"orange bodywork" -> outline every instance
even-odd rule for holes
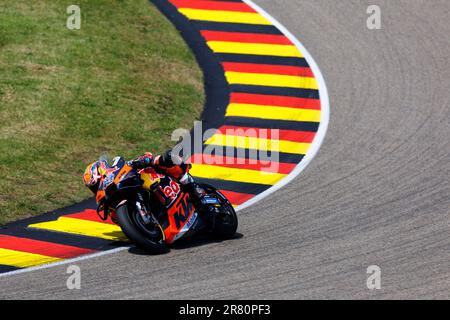
[[[124,165],[124,166],[114,180],[114,183],[118,184],[123,177],[125,175],[132,170],[132,167],[128,166],[129,165]],[[105,194],[106,195],[104,190],[101,189],[97,191],[96,196],[96,202],[99,203],[105,198]],[[105,176],[108,174],[108,170],[102,172],[103,176]],[[113,169],[108,169],[113,171],[115,170]]]
[[[96,195],[96,202],[98,203],[102,202],[101,201],[105,196],[105,191],[103,190],[98,190],[97,194]]]
[[[173,199],[173,202],[168,206],[167,211],[169,225],[164,229],[165,239],[166,243],[173,243],[179,236],[185,226],[194,222],[194,218],[195,209],[189,200],[189,195],[181,190],[179,183],[169,177],[169,183],[164,187],[160,187],[168,198]],[[157,173],[153,168],[147,168],[140,171],[140,176],[143,183],[142,188],[150,191],[152,186],[161,182],[161,179],[169,176]],[[123,167],[115,177],[113,183],[118,184],[133,168],[125,164]],[[96,197],[97,203],[100,203],[105,197],[105,190],[98,190]],[[110,210],[110,216],[112,216],[112,220],[116,223],[116,219],[114,219],[115,210]]]
[[[120,171],[116,176],[114,180],[115,185],[116,184],[119,184],[122,178],[133,169],[133,168],[127,165],[124,165],[122,169]]]
[[[190,203],[188,194],[182,193],[175,202],[167,211],[169,221],[169,225],[164,231],[167,243],[171,243],[175,241],[177,236],[183,228],[187,224],[193,219],[193,215],[195,211],[194,207]]]

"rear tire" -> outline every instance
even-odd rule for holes
[[[237,215],[236,214],[234,210],[235,209],[231,209],[229,213],[232,218],[233,223],[225,223],[220,220],[220,218],[216,218],[215,226],[213,230],[213,234],[217,237],[221,239],[229,239],[233,238],[236,233],[238,225]]]
[[[167,253],[169,250],[165,243],[154,242],[145,235],[134,223],[131,217],[132,212],[129,211],[133,210],[126,205],[122,205],[116,209],[116,215],[118,223],[122,230],[129,240],[130,240],[139,248],[148,252],[152,254],[160,254]],[[164,237],[162,228],[161,230],[162,237]]]
[[[226,210],[226,216],[222,218],[223,217],[216,217],[215,225],[211,233],[217,238],[226,240],[227,239],[231,239],[236,233],[238,226],[238,219],[234,208],[225,196],[213,187],[209,185],[205,184],[199,184],[207,193],[211,195],[215,195],[219,200],[221,202],[222,208]]]

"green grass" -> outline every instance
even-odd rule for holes
[[[78,0],[82,15],[81,30],[67,30],[66,25],[67,16],[66,9],[73,1],[52,0],[32,1],[0,0],[0,224],[52,210],[78,202],[91,196],[81,179],[84,168],[102,154],[119,155],[132,158],[146,151],[160,152],[171,146],[170,134],[177,127],[191,128],[193,120],[198,118],[204,102],[202,75],[191,53],[173,26],[146,0]]]

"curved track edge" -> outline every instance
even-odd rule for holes
[[[266,176],[260,179],[256,170],[260,164],[245,163],[243,167],[217,165],[202,167],[204,163],[193,161],[192,173],[197,179],[218,184],[220,189],[231,199],[237,210],[241,210],[253,204],[286,185],[299,175],[316,155],[325,137],[330,115],[329,100],[326,84],[317,64],[299,40],[270,15],[250,0],[208,1],[151,0],[162,13],[173,23],[193,52],[199,65],[203,71],[206,96],[205,108],[202,114],[202,133],[212,129],[224,127],[266,129],[280,129],[286,138],[289,147],[280,153],[282,165],[287,165],[283,172],[270,172],[268,181]],[[7,225],[0,230],[0,277],[66,264],[128,249],[120,230],[110,222],[104,223],[96,218],[94,201],[91,199],[71,207]],[[279,52],[272,56],[259,52],[260,48],[252,45],[255,39],[239,40],[236,46],[237,53],[222,53],[205,39],[205,31],[212,37],[241,37],[247,27],[254,36],[264,38],[263,42],[282,41],[293,53],[291,57],[285,57],[285,52]],[[229,113],[235,97],[255,98],[268,97],[273,100],[276,94],[277,105],[268,108],[281,107],[294,115],[281,118],[277,115],[274,119],[254,117],[252,110],[246,111],[238,110],[237,115]],[[319,100],[319,105],[315,109],[320,111],[320,120],[304,119],[303,112],[292,112],[294,108],[302,110],[302,105],[296,105],[292,108],[283,108],[292,105],[292,99],[304,101]],[[256,68],[249,73],[239,70],[233,75],[250,76],[250,84],[245,78],[243,84],[230,78],[226,71],[229,66],[243,68],[248,71],[248,67]],[[288,83],[285,87],[271,84],[267,85],[257,79],[258,84],[252,84],[254,74],[273,77]],[[184,4],[205,4],[207,8],[182,10]],[[236,18],[240,22],[230,21],[228,13],[225,23],[220,15],[223,8],[231,11],[231,19]],[[214,139],[224,151],[213,156],[218,157],[225,156],[225,148],[234,147]],[[267,111],[268,103],[249,104],[247,100],[239,106],[252,105]],[[292,69],[304,71],[310,69],[312,74],[306,78],[299,73],[292,75]],[[202,152],[209,145],[208,141],[215,138],[216,132],[202,142]],[[280,47],[264,43],[264,49],[277,51]],[[290,150],[294,144],[303,146],[302,151]],[[195,149],[188,158],[194,161]],[[305,143],[305,135],[312,140]],[[277,74],[266,74],[268,69]],[[208,178],[202,173],[208,171]],[[249,147],[244,154],[249,155]],[[288,69],[290,76],[285,78]],[[290,85],[291,79],[296,85]],[[313,82],[312,89],[308,86]]]

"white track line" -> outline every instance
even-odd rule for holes
[[[310,147],[306,155],[290,174],[288,175],[275,185],[236,208],[236,212],[242,210],[252,205],[288,184],[301,173],[317,154],[325,137],[329,123],[330,111],[328,91],[322,74],[317,64],[307,50],[294,35],[287,30],[282,24],[260,7],[250,0],[242,0],[262,15],[274,25],[299,48],[311,68],[318,83],[321,103],[321,121],[313,142]],[[0,274],[0,277],[15,275],[28,272],[64,265],[119,252],[128,249],[128,246],[110,250],[58,262],[29,268],[22,269]]]
[[[47,264],[37,266],[33,267],[16,270],[0,274],[0,278],[2,277],[15,275],[28,272],[55,267],[63,265],[77,262],[88,259],[93,258],[115,253],[126,250],[130,248],[130,246],[123,246],[125,247],[120,247],[113,249],[92,254],[86,255],[71,259],[63,260],[58,262]]]
[[[266,18],[297,46],[305,58],[313,72],[319,87],[319,91],[321,103],[321,119],[319,127],[312,144],[306,155],[293,171],[276,184],[262,193],[254,197],[236,208],[237,211],[244,209],[252,205],[288,184],[301,173],[317,154],[324,140],[328,127],[330,115],[330,111],[328,91],[322,74],[317,64],[305,47],[301,44],[299,40],[280,23],[263,9],[250,0],[242,0]]]

